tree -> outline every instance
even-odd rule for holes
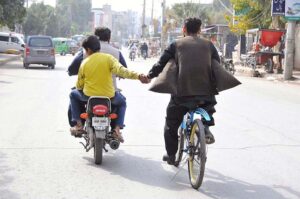
[[[52,36],[56,36],[57,30],[57,20],[55,14],[55,10],[52,6],[46,5],[42,2],[43,3],[33,3],[27,11],[27,15],[24,21],[23,26],[24,33],[27,35],[42,34],[44,34]]]
[[[90,32],[89,23],[91,16],[91,1],[89,0],[57,0],[56,11],[57,17],[60,19],[60,23],[58,28],[60,31],[61,36],[70,36],[77,33]]]
[[[235,32],[240,34],[244,34],[245,33],[247,29],[256,28],[268,28],[271,26],[272,20],[271,11],[271,7],[272,1],[270,0],[255,0],[257,1],[249,0],[231,0],[232,4],[234,5],[235,15],[236,16],[229,16],[231,15],[226,16],[227,19],[229,23],[231,30]],[[282,17],[280,17],[278,26],[281,27],[284,25],[285,21]]]
[[[0,0],[0,26],[5,26],[5,25],[12,30],[14,30],[16,24],[20,24],[22,21],[26,13],[26,9],[24,7],[24,0]]]

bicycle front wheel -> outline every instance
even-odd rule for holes
[[[198,189],[201,185],[203,180],[205,168],[206,158],[206,148],[205,137],[204,126],[199,118],[193,121],[190,137],[190,147],[188,165],[189,176],[190,182],[192,186],[194,189]]]

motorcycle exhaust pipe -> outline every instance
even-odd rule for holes
[[[109,143],[111,149],[115,150],[119,148],[120,142],[116,140],[112,139]]]

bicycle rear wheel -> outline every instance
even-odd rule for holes
[[[204,126],[199,118],[193,121],[190,137],[190,148],[188,164],[189,177],[190,181],[191,184],[194,189],[198,189],[201,185],[203,180],[205,168],[206,158],[206,148],[205,137]]]
[[[174,166],[178,167],[182,159],[183,151],[184,147],[184,143],[185,139],[184,129],[183,129],[180,127],[179,126],[178,133],[178,148],[175,158],[175,162]]]

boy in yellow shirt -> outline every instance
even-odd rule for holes
[[[72,135],[77,135],[82,133],[83,127],[80,117],[80,101],[87,101],[90,96],[106,96],[111,98],[111,103],[118,107],[118,117],[116,121],[116,125],[115,130],[117,137],[120,142],[124,142],[123,138],[119,130],[124,127],[124,120],[126,108],[126,104],[122,98],[123,96],[118,93],[120,92],[115,92],[113,83],[112,74],[114,74],[124,78],[133,79],[139,79],[143,83],[147,83],[147,78],[145,75],[130,71],[119,63],[119,61],[112,56],[108,54],[100,53],[100,44],[96,36],[89,36],[83,41],[82,46],[85,49],[88,56],[82,63],[79,69],[78,78],[76,85],[76,89],[72,90],[70,97],[72,117],[72,120],[76,122],[76,125],[70,129]]]

